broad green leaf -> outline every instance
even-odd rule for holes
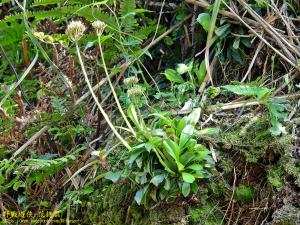
[[[172,69],[166,69],[164,74],[165,74],[166,77],[169,81],[177,83],[184,83],[185,81],[180,74],[176,71]]]
[[[193,164],[189,166],[188,167],[188,168],[196,171],[203,170],[203,166],[199,164]]]
[[[114,172],[110,171],[106,173],[105,176],[106,179],[110,180],[115,183],[116,182],[118,181],[121,176],[123,172],[124,171],[118,171]]]
[[[157,188],[159,184],[162,183],[165,177],[164,175],[156,175],[156,176],[152,178],[150,182],[153,183]]]
[[[164,189],[168,191],[168,189],[169,191],[171,187],[171,183],[169,178],[167,177],[165,180]]]
[[[197,160],[197,157],[195,153],[193,152],[188,151],[184,153],[184,154],[180,156],[180,162],[184,165],[186,165],[190,163],[191,161],[196,160]]]
[[[208,150],[205,150],[201,151],[197,151],[196,155],[199,160],[205,159],[210,153],[210,151]]]
[[[240,49],[236,49],[232,47],[234,46],[232,46],[229,48],[231,57],[240,64],[243,65],[245,64],[245,59],[243,51]]]
[[[138,148],[134,148],[136,149],[132,148],[132,149],[129,153],[129,158],[128,163],[130,167],[134,161],[135,161],[138,156],[139,158],[139,155],[145,151],[144,144],[141,145],[144,147]]]
[[[235,38],[233,45],[234,50],[235,49],[239,49],[240,43],[240,38]]]
[[[182,186],[182,193],[184,197],[187,197],[190,193],[190,184],[186,182],[184,182]]]
[[[205,174],[196,174],[198,173],[194,174],[194,177],[200,179],[206,178]]]
[[[188,121],[187,117],[183,117],[178,123],[177,127],[176,128],[176,133],[178,137],[182,132],[186,125],[187,125]]]
[[[183,171],[185,167],[184,166],[181,162],[177,161],[176,160],[176,164],[177,166],[179,171]]]
[[[273,127],[269,128],[269,131],[273,134],[271,135],[278,136],[282,134],[287,134],[285,127],[279,122],[277,120],[273,119],[272,121],[271,119],[272,126]]]
[[[188,148],[188,150],[193,151],[194,151],[194,148],[197,147],[198,143],[197,145],[197,140],[196,140],[192,138],[190,139],[188,139],[190,140],[186,143],[185,148]]]
[[[197,18],[197,22],[199,22],[205,31],[208,32],[209,30],[210,25],[211,21],[211,17],[210,14],[206,13],[201,13]]]
[[[195,73],[199,82],[199,85],[201,85],[205,77],[206,73],[206,69],[205,60],[202,60],[201,64],[200,64],[199,68],[195,69],[194,70]]]
[[[137,113],[133,104],[131,104],[128,108],[128,115],[129,117],[137,128],[141,131],[142,129],[141,125],[139,121]]]
[[[221,38],[219,39],[222,39],[226,37],[230,32],[230,28],[231,24],[228,23],[224,25],[215,29],[215,34]]]
[[[163,154],[158,150],[155,148],[153,148],[153,149],[156,154],[158,158],[160,163],[164,166],[165,170],[169,172],[174,175],[176,174],[172,169],[172,167],[168,161],[164,161],[164,159],[162,157]]]
[[[184,169],[184,165],[179,161],[180,150],[179,146],[175,142],[170,139],[167,140],[163,142],[163,143],[166,155],[164,156],[166,157],[170,156],[174,159],[178,170],[181,171]],[[164,163],[169,163],[169,167],[170,167],[173,160],[172,161],[168,160],[170,161],[164,161]]]
[[[179,148],[183,150],[186,146],[186,145],[190,139],[191,139],[195,129],[193,125],[186,125],[184,129],[183,129],[181,134],[180,137],[179,144]]]
[[[161,200],[164,200],[168,194],[168,191],[167,190],[162,188],[161,190],[160,188],[159,196]]]
[[[149,148],[149,146],[153,147],[157,147],[161,146],[163,139],[162,137],[155,136],[151,136],[149,139],[148,143],[146,144],[146,148]]]
[[[285,119],[287,115],[284,111],[286,110],[288,105],[286,100],[284,99],[269,99],[266,104],[269,110],[269,112],[272,118],[281,119]]]
[[[190,114],[188,117],[188,120],[190,124],[195,125],[197,124],[200,118],[201,113],[201,109],[199,108],[195,108]]]
[[[220,128],[206,128],[199,131],[196,131],[196,135],[199,136],[206,136],[218,134],[220,132]]]
[[[152,199],[154,202],[158,202],[157,195],[157,190],[159,189],[156,188],[154,188],[150,190],[149,195]]]
[[[171,126],[173,126],[173,121],[169,118],[163,115],[161,114],[163,113],[155,113],[148,115],[150,116],[154,116],[160,118],[162,122],[166,125]],[[161,125],[160,122],[159,125]]]
[[[188,65],[181,63],[180,65],[179,63],[176,70],[178,74],[184,74],[191,71],[192,69],[192,63],[191,63]]]
[[[179,160],[180,149],[178,145],[173,141],[170,139],[163,141],[163,145],[169,154],[170,155],[176,160]]]
[[[261,87],[255,87],[244,85],[225,85],[227,86],[223,86],[223,88],[236,94],[246,96],[257,96],[258,100],[262,100],[265,97],[269,96],[269,95],[271,92],[271,90],[267,88]]]
[[[197,183],[195,182],[191,184],[191,190],[195,193],[197,193],[199,189],[199,187]]]
[[[247,38],[241,38],[241,43],[245,46],[249,48],[253,45],[252,44],[251,39]]]
[[[4,183],[5,181],[5,179],[2,175],[1,173],[0,176],[0,185]]]
[[[144,192],[144,191],[145,190],[141,189],[137,191],[134,198],[138,205],[140,205],[141,204]]]
[[[192,183],[195,181],[195,178],[192,174],[184,172],[182,173],[182,177],[185,182]]]
[[[23,183],[19,181],[17,181],[13,186],[13,190],[16,191],[18,191],[19,187],[21,187]]]

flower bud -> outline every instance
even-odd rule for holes
[[[140,96],[143,94],[143,91],[141,86],[135,86],[131,88],[129,89],[128,89],[127,93],[128,97],[132,99]]]
[[[68,25],[66,30],[66,34],[71,41],[76,42],[80,40],[80,39],[83,35],[86,29],[85,25],[80,21],[71,21]]]
[[[128,87],[130,87],[138,83],[139,81],[137,77],[135,76],[131,76],[129,77],[124,79],[124,84]]]
[[[94,21],[92,24],[93,28],[94,28],[97,35],[100,36],[101,36],[103,32],[107,25],[103,22],[98,20],[99,21]]]

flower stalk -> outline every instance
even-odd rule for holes
[[[68,26],[66,32],[66,33],[71,41],[75,43],[76,49],[77,54],[82,71],[84,75],[85,81],[92,96],[96,104],[103,116],[115,135],[128,150],[131,150],[131,148],[127,141],[123,138],[115,128],[105,111],[101,105],[96,95],[93,90],[92,86],[87,75],[82,58],[80,52],[79,45],[78,47],[78,42],[82,36],[86,28],[82,22],[80,21],[72,21]]]
[[[110,87],[118,108],[125,122],[129,129],[136,138],[136,133],[132,127],[125,114],[120,103],[114,88],[108,73],[107,67],[105,61],[100,38],[103,32],[106,27],[106,25],[104,22],[100,21],[94,21],[92,25],[94,28],[98,38],[99,47],[100,51],[101,58],[105,73],[107,79]]]

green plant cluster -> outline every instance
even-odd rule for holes
[[[177,198],[181,193],[186,197],[192,192],[198,192],[198,187],[197,180],[211,177],[211,170],[214,166],[214,162],[210,155],[210,151],[203,145],[198,143],[196,125],[200,116],[200,109],[195,109],[191,114],[180,119],[173,119],[160,113],[155,113],[151,115],[155,118],[151,121],[152,128],[147,127],[132,104],[128,110],[129,116],[138,129],[138,141],[134,143],[132,149],[129,153],[128,166],[124,172],[119,171],[111,174],[105,177],[115,181],[124,174],[130,179],[136,190],[135,201],[139,204],[149,205],[153,202],[163,201],[161,200],[171,201]]]

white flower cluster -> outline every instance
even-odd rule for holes
[[[82,36],[84,33],[86,29],[86,26],[80,21],[71,21],[68,25],[66,31],[67,36],[68,36],[71,41],[75,42],[79,41]]]
[[[71,21],[68,25],[66,30],[66,34],[70,40],[74,42],[78,42],[83,35],[86,29],[86,26],[80,21]],[[97,35],[100,36],[101,36],[103,32],[107,25],[104,22],[100,21],[94,21],[92,24],[93,28],[94,28]]]
[[[135,76],[131,76],[129,77],[124,79],[124,83],[128,88],[131,87],[139,82],[138,78]]]
[[[127,90],[127,94],[129,98],[133,99],[142,95],[143,94],[143,90],[141,86],[136,85],[136,86],[133,87]]]
[[[103,32],[107,25],[103,22],[101,21],[94,21],[92,24],[93,28],[94,28],[97,35],[100,36],[101,36]]]

